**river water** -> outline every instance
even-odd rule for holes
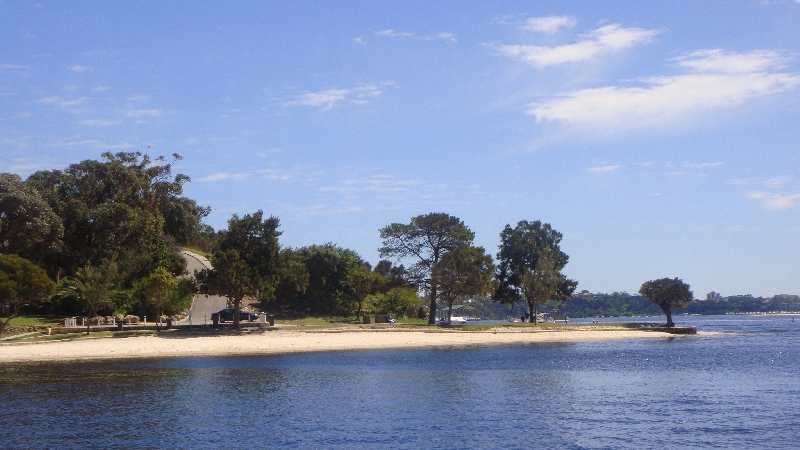
[[[800,315],[795,323],[791,316],[709,316],[675,318],[679,325],[697,325],[699,330],[718,331],[718,335],[583,343],[345,352],[276,356],[179,358],[70,363],[17,363],[0,366],[0,448],[215,448],[219,447],[336,448],[610,448],[798,448],[800,438]]]

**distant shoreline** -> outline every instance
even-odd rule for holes
[[[231,335],[193,335],[189,333],[168,333],[120,338],[92,338],[52,341],[26,344],[22,343],[0,345],[0,362],[76,361],[114,359],[286,354],[336,351],[507,345],[544,343],[600,341],[626,339],[652,339],[675,338],[671,333],[601,327],[585,327],[570,329],[533,330],[529,329],[492,329],[484,331],[469,331],[438,329],[366,329],[353,327],[310,330],[279,330]]]

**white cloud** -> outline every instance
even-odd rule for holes
[[[357,43],[362,45],[366,45],[366,42],[365,42],[363,37],[361,36],[357,36],[359,37],[353,38],[353,41]]]
[[[684,163],[684,167],[691,168],[703,169],[721,167],[723,164],[723,162],[715,162],[711,163],[708,162],[704,163]]]
[[[161,116],[164,112],[160,109],[132,109],[125,112],[125,115],[130,118],[153,117]]]
[[[787,176],[777,176],[764,181],[763,184],[769,187],[777,188],[783,186],[790,181],[791,181],[791,177]]]
[[[83,103],[87,99],[81,98],[68,100],[58,96],[49,96],[37,100],[37,103],[42,104],[52,105],[56,105],[62,108],[66,108],[79,105]]]
[[[199,181],[204,182],[211,182],[228,180],[239,181],[245,180],[252,175],[248,173],[235,173],[223,172],[219,172],[200,178]]]
[[[616,170],[621,166],[617,165],[604,165],[606,166],[601,166],[589,168],[585,169],[586,171],[594,173],[604,173],[614,171]]]
[[[693,69],[699,72],[714,73],[724,73],[728,74],[761,72],[785,67],[790,59],[777,52],[768,50],[757,50],[747,53],[725,52],[721,49],[698,50],[690,54],[673,59],[681,66]]]
[[[7,63],[5,64],[0,64],[0,71],[4,71],[25,70],[31,70],[31,66],[18,64],[11,64]]]
[[[87,146],[93,148],[107,150],[123,149],[127,149],[133,147],[133,145],[129,143],[125,142],[120,142],[116,144],[108,144],[102,141],[98,140],[85,140],[81,141],[76,141],[66,142],[63,146],[70,147],[74,147]]]
[[[68,67],[67,68],[72,71],[81,74],[93,68],[91,67],[76,64]]]
[[[800,200],[800,193],[789,194],[781,193],[770,193],[762,191],[752,191],[748,193],[748,198],[759,200],[763,208],[773,210],[782,210],[792,208],[795,204],[796,201]]]
[[[650,42],[659,31],[640,28],[624,28],[617,24],[611,24],[599,28],[584,37],[585,38],[577,43],[554,47],[531,45],[503,45],[498,48],[502,54],[541,68],[549,66],[590,60],[602,55],[617,52],[635,45]]]
[[[407,38],[417,36],[413,33],[409,32],[399,32],[392,29],[388,29],[384,30],[376,31],[375,36],[386,37],[403,37]]]
[[[77,122],[82,125],[95,126],[101,126],[116,125],[122,123],[118,120],[106,119],[91,119],[87,120],[84,120]]]
[[[309,106],[318,107],[324,110],[329,110],[334,107],[337,103],[344,101],[357,104],[368,104],[370,99],[380,96],[382,92],[374,85],[370,84],[355,87],[350,89],[331,89],[315,92],[309,92],[302,94],[295,100],[284,104],[286,106]]]
[[[381,37],[386,37],[403,38],[428,41],[437,38],[453,43],[457,42],[455,35],[450,32],[438,32],[435,36],[427,35],[418,35],[415,33],[404,31],[397,31],[393,29],[387,29],[375,32],[374,36]],[[356,42],[363,43],[358,41]]]
[[[744,68],[779,67],[784,58],[772,53],[759,50],[750,54],[722,53],[714,51],[695,52],[681,62],[690,61],[683,65],[700,72],[681,75],[652,77],[641,81],[645,86],[637,87],[610,86],[572,91],[530,106],[527,113],[536,117],[537,122],[549,121],[584,125],[602,128],[638,128],[654,125],[669,124],[686,119],[688,114],[695,111],[736,106],[748,100],[790,90],[800,84],[800,75],[795,73],[772,73],[760,71],[743,72]],[[772,63],[768,61],[752,62],[769,56],[774,55]],[[730,62],[725,59],[726,55],[730,57]],[[705,61],[700,55],[707,55]]]
[[[573,28],[577,22],[575,18],[568,16],[545,16],[543,17],[532,17],[527,20],[525,28],[533,31],[548,34],[555,34],[562,28]]]

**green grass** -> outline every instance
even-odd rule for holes
[[[9,321],[8,326],[41,326],[39,325],[54,326],[63,325],[63,318],[51,317],[18,316],[14,318]]]

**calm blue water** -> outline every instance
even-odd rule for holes
[[[721,335],[587,343],[444,349],[347,352],[306,355],[165,359],[82,363],[10,364],[0,367],[0,448],[168,447],[389,448],[797,448],[800,442],[800,315],[794,324],[788,316],[676,317],[677,324],[696,325],[702,330],[727,332]]]

